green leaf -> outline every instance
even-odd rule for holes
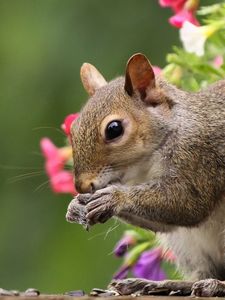
[[[151,248],[152,247],[152,243],[150,242],[144,242],[134,247],[129,251],[124,260],[124,264],[122,265],[130,266],[134,265],[134,264],[138,259],[143,252]]]

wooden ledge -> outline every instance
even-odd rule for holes
[[[122,296],[114,297],[116,296],[108,297],[101,297],[87,296],[77,297],[62,295],[42,295],[44,294],[37,296],[0,296],[0,300],[45,300],[43,299],[50,300],[102,300],[113,300],[111,299],[118,300],[134,300],[134,298],[137,298],[137,300],[188,300],[192,299],[191,300],[195,299],[195,298],[187,296],[186,297],[176,296],[141,296],[137,297],[127,296]],[[197,299],[202,300],[217,300],[221,299],[225,300],[225,297],[219,297],[221,298],[215,297],[196,297]]]

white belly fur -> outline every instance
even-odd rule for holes
[[[225,228],[225,196],[223,199],[209,218],[203,223],[197,227],[192,228],[178,227],[173,232],[157,234],[163,245],[168,248],[171,249],[177,258],[178,265],[178,269],[180,269],[188,279],[198,280],[204,278],[211,277],[212,271],[215,266],[224,266],[225,264],[224,256],[225,252],[224,246],[225,246],[224,240]]]

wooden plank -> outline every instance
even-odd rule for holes
[[[16,296],[10,297],[12,296],[0,296],[0,300],[45,300],[43,299],[50,300],[94,300],[98,297],[98,300],[113,300],[111,299],[118,300],[134,300],[135,297],[130,296],[106,297],[82,296],[84,297],[75,297],[63,295],[43,295],[43,294],[39,296]],[[176,296],[139,296],[137,300],[193,300],[193,297],[187,297],[189,296],[184,297]],[[203,300],[219,300],[217,299],[225,300],[225,297],[219,297],[221,298],[215,297],[198,297],[198,299]]]

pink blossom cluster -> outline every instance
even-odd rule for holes
[[[78,194],[77,193],[74,186],[74,179],[72,171],[65,170],[65,166],[72,158],[72,147],[68,146],[60,148],[56,147],[50,139],[46,138],[42,138],[40,142],[40,146],[42,151],[42,153],[45,158],[45,169],[49,179],[52,190],[57,193],[69,193],[74,195]],[[71,114],[65,118],[64,122],[61,126],[70,141],[70,128],[72,123],[80,114]]]
[[[159,0],[159,4],[163,7],[170,7],[175,14],[171,17],[169,19],[169,23],[173,26],[180,28],[182,27],[184,22],[188,21],[193,24],[198,26],[199,24],[198,20],[196,18],[195,14],[198,7],[199,1],[200,0]]]

